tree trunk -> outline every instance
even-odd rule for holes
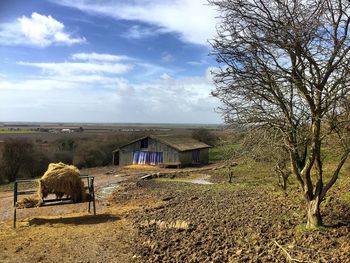
[[[228,176],[229,178],[229,183],[232,183],[233,174],[232,171],[230,171]]]
[[[318,201],[319,199],[317,196],[316,199],[314,199],[308,202],[307,213],[307,223],[306,227],[308,228],[312,228],[322,226],[323,224],[321,215],[320,210],[320,202]]]
[[[283,176],[282,178],[283,184],[282,183],[282,188],[285,192],[287,189],[287,178]]]

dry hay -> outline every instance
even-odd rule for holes
[[[39,204],[39,200],[35,198],[31,197],[26,197],[16,202],[16,207],[19,208],[31,208],[37,206]]]
[[[152,219],[154,220],[146,220],[144,223],[140,224],[144,227],[149,227],[154,225],[160,229],[173,229],[184,230],[188,230],[190,227],[190,223],[186,221],[181,220],[171,221],[169,222],[160,220],[156,220]]]
[[[82,201],[85,197],[85,192],[84,185],[80,177],[80,171],[74,166],[65,164],[60,162],[61,163],[53,163],[49,164],[48,169],[39,181],[38,197],[41,201],[39,205],[42,203],[43,199],[47,197],[50,194],[55,194],[57,198],[62,198],[65,194],[69,197],[75,202]]]
[[[148,170],[146,169],[151,170],[157,168],[158,168],[158,166],[145,164],[133,164],[129,165],[123,167],[125,168],[130,169],[144,169]]]

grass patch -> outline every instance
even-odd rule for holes
[[[0,129],[0,134],[24,134],[37,133],[36,131],[30,130],[12,130]]]
[[[341,195],[341,200],[347,203],[348,204],[350,204],[350,192],[347,192]]]
[[[237,144],[225,144],[219,146],[213,147],[209,149],[209,161],[214,162],[225,160],[232,156],[234,151],[238,148],[239,145]]]
[[[295,233],[300,234],[304,233],[305,232],[321,231],[325,231],[327,230],[327,226],[311,227],[307,227],[306,224],[298,224],[300,225],[296,225],[294,229],[295,229]]]
[[[277,181],[277,177],[272,173],[273,168],[271,163],[262,162],[258,162],[251,160],[238,160],[238,165],[232,168],[233,176],[232,183],[236,184],[240,184],[248,186],[258,186],[271,185],[271,184],[275,185]],[[228,169],[215,170],[212,176],[213,180],[217,182],[228,182]]]
[[[176,182],[184,183],[188,183],[192,180],[191,179],[185,178],[172,178],[174,179],[168,178],[155,178],[157,179],[153,179],[157,182],[164,182],[169,183],[167,182],[178,183]]]

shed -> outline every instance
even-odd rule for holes
[[[113,164],[116,165],[145,164],[153,165],[174,166],[187,166],[195,164],[207,164],[209,161],[209,155],[208,150],[210,146],[193,138],[176,135],[149,135],[130,142],[128,144],[124,145],[113,151]]]

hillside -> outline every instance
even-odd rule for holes
[[[139,181],[140,175],[153,171],[142,169],[113,170],[109,168],[95,169],[88,171],[95,174],[100,195],[97,209],[98,213],[96,217],[86,214],[86,204],[79,204],[62,207],[54,210],[47,208],[28,209],[21,214],[19,226],[16,230],[11,229],[10,216],[0,223],[1,234],[0,245],[3,249],[0,253],[1,262],[168,262],[288,262],[292,258],[299,262],[348,262],[350,257],[349,231],[350,217],[350,204],[349,200],[350,179],[344,176],[339,181],[323,204],[322,210],[326,227],[315,230],[305,230],[303,203],[296,184],[292,179],[286,193],[276,188],[276,178],[271,174],[269,164],[254,162],[241,162],[234,170],[233,184],[227,183],[226,170],[213,168],[205,171],[191,171],[186,169],[174,176],[156,179]],[[112,194],[101,195],[102,190],[114,180],[119,185]],[[204,185],[191,183],[195,178],[214,183]]]

